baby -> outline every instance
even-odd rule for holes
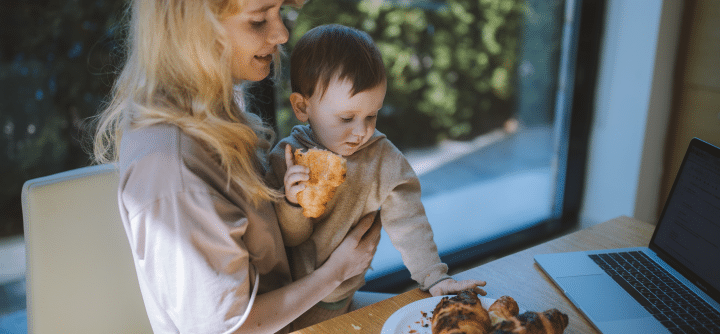
[[[369,35],[359,30],[339,25],[323,25],[308,31],[295,46],[290,58],[292,91],[290,102],[295,115],[301,121],[309,124],[294,127],[289,137],[282,139],[272,151],[269,158],[270,170],[267,182],[278,189],[284,188],[286,200],[275,204],[285,244],[288,248],[293,279],[297,280],[309,274],[322,264],[345,237],[352,226],[364,215],[379,210],[380,219],[395,248],[400,251],[404,263],[421,289],[436,296],[473,288],[485,294],[478,286],[484,286],[485,282],[474,280],[456,281],[447,274],[448,266],[441,262],[421,200],[421,192],[419,180],[404,156],[384,135],[375,129],[378,113],[383,105],[387,84],[384,64],[379,51]],[[308,180],[308,168],[293,163],[292,150],[304,150],[317,148],[331,151],[346,158],[346,179],[336,190],[324,213],[319,218],[306,218],[297,204],[297,194],[304,189],[302,182]],[[329,308],[342,307],[364,283],[364,275],[359,275],[345,282],[318,306]]]

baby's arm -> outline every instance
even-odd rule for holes
[[[285,145],[285,161],[287,169],[284,178],[284,183],[285,195],[287,202],[295,207],[299,207],[298,205],[297,194],[306,187],[301,182],[309,179],[309,171],[307,167],[294,164],[293,155],[291,145]],[[286,246],[291,247],[297,246],[309,238],[313,231],[313,226],[311,221],[305,217],[297,210],[292,210],[294,215],[290,217],[283,215],[279,215],[281,230],[284,242]]]
[[[286,200],[280,200],[274,204],[285,246],[292,247],[296,246],[308,239],[313,231],[313,226],[311,221],[302,215],[302,208],[297,204],[296,195],[304,187],[298,183],[302,180],[302,175],[297,173],[297,169],[301,169],[305,167],[294,165],[292,154],[287,155],[287,151],[291,151],[291,144],[281,143],[278,147],[274,148],[269,157],[270,165],[270,174],[267,179],[270,185],[279,189],[287,194],[290,187],[294,189],[289,191],[294,193],[295,203],[288,196]],[[298,184],[292,185],[293,181]],[[290,180],[290,185],[286,184]]]
[[[463,290],[472,289],[481,295],[487,295],[480,287],[485,286],[486,282],[479,280],[467,280],[457,281],[447,275],[447,266],[440,260],[435,242],[434,242],[432,229],[428,221],[421,199],[420,184],[414,172],[401,153],[397,153],[396,159],[387,161],[395,161],[398,166],[388,163],[396,170],[401,172],[394,178],[383,180],[392,185],[382,207],[381,213],[384,227],[395,247],[400,251],[404,263],[411,273],[411,277],[420,284],[421,290],[428,291],[434,296],[456,293]]]
[[[289,144],[285,146],[285,160],[287,169],[284,178],[285,197],[290,204],[298,205],[297,194],[305,188],[305,185],[301,182],[309,180],[309,169],[304,166],[294,164],[292,149]]]

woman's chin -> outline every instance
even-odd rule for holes
[[[253,74],[250,78],[246,78],[245,80],[252,81],[256,82],[261,81],[268,77],[270,73],[269,71],[264,71],[264,72]]]

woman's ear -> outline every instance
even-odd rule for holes
[[[297,119],[302,122],[307,122],[309,117],[307,111],[307,99],[299,93],[295,92],[290,95],[289,99],[293,110]]]

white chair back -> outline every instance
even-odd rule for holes
[[[22,198],[27,264],[26,276],[28,333],[152,333],[142,298],[127,237],[120,218],[117,199],[118,175],[114,166],[108,164],[77,169],[27,181],[22,189]]]

